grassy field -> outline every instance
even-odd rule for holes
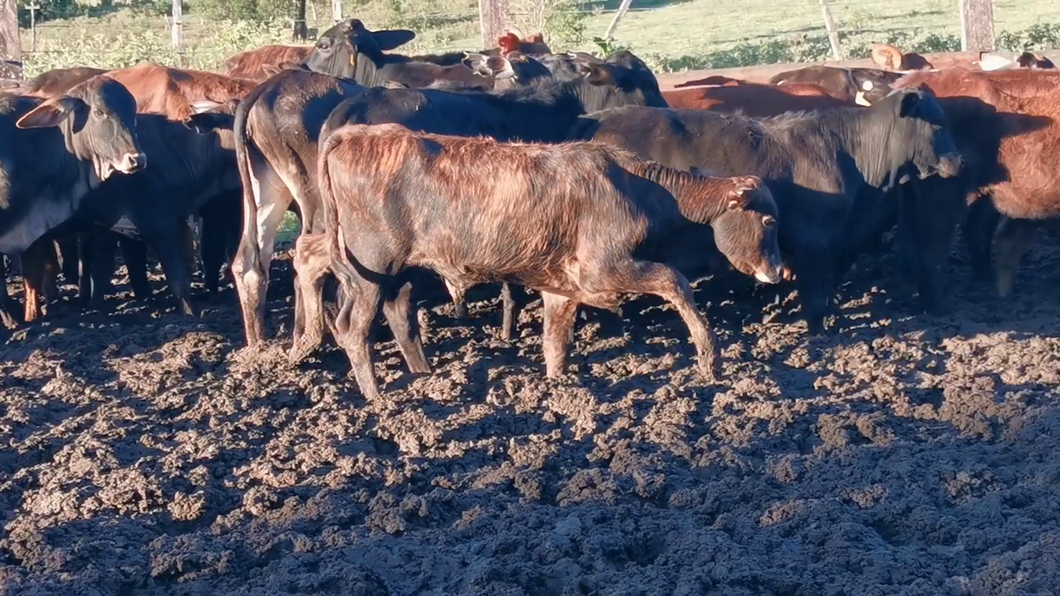
[[[826,49],[821,15],[816,0],[745,0],[727,3],[704,0],[668,2],[650,0],[635,3],[614,36],[616,43],[646,58],[653,67],[665,71],[817,57]],[[180,58],[170,45],[169,27],[163,16],[120,10],[106,15],[47,22],[37,28],[36,50],[25,57],[29,74],[57,67],[78,65],[121,66],[148,60],[178,65]],[[833,11],[849,54],[858,54],[871,42],[893,40],[925,50],[950,48],[960,31],[956,0],[901,0],[883,4],[866,0],[847,0],[833,3]],[[357,16],[373,27],[404,27],[416,30],[419,36],[408,51],[478,48],[480,44],[476,0],[372,0],[355,6],[347,0],[346,15]],[[618,0],[580,4],[564,4],[567,0],[512,0],[511,13],[513,23],[530,30],[544,29],[555,49],[596,50],[591,37],[604,35]],[[196,13],[194,1],[185,16],[186,64],[196,68],[213,68],[228,55],[247,48],[289,40],[287,23],[216,22]],[[1060,3],[1043,0],[996,0],[995,11],[998,32],[1024,31],[1035,24],[1060,24]],[[323,6],[309,13],[310,26],[328,27],[329,13]],[[30,32],[24,30],[23,47],[28,51],[32,44]],[[1031,45],[1042,45],[1043,41],[1030,39]]]

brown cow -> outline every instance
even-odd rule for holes
[[[303,61],[312,50],[314,46],[268,45],[258,48],[242,52],[234,55],[229,58],[218,68],[218,72],[229,77],[252,80],[260,83],[269,78],[284,64],[297,64]]]
[[[563,373],[567,344],[579,303],[614,311],[623,293],[652,293],[673,304],[690,329],[703,376],[713,380],[716,354],[715,336],[695,305],[687,278],[673,266],[676,260],[688,266],[690,254],[709,259],[703,226],[711,226],[715,244],[737,269],[767,283],[778,283],[781,264],[777,240],[776,205],[768,189],[758,177],[707,178],[639,160],[630,153],[596,143],[537,144],[501,143],[495,140],[414,133],[397,125],[344,125],[326,138],[321,147],[318,176],[326,212],[325,233],[299,238],[295,264],[308,324],[322,324],[319,288],[324,271],[332,268],[344,291],[332,332],[349,356],[358,385],[369,400],[378,394],[366,335],[380,304],[412,373],[430,373],[410,302],[405,267],[424,267],[436,271],[457,294],[474,285],[503,279],[541,291],[544,303],[544,350],[548,377]]]
[[[22,88],[17,91],[19,94],[46,99],[66,92],[73,87],[95,76],[108,72],[107,70],[91,67],[76,67],[72,68],[55,69],[44,72],[30,81]]]
[[[253,80],[232,77],[210,72],[178,69],[145,62],[132,67],[110,71],[107,75],[121,83],[136,97],[138,113],[162,114],[175,121],[183,121],[195,114],[211,109],[226,108],[221,110],[232,114],[239,101],[257,85]]]
[[[680,109],[703,109],[729,113],[740,112],[749,117],[765,117],[774,116],[791,111],[809,111],[852,106],[856,106],[855,103],[834,98],[823,89],[816,86],[795,83],[777,86],[746,83],[735,86],[721,86],[677,89],[663,92],[663,96],[671,108]]]
[[[986,72],[967,69],[949,69],[944,71],[911,73],[896,83],[897,87],[927,86],[938,96],[959,148],[969,165],[956,179],[948,181],[930,181],[932,185],[915,187],[922,198],[911,201],[919,209],[930,209],[938,205],[949,206],[946,211],[918,217],[917,229],[906,237],[931,246],[919,247],[924,267],[941,269],[954,229],[966,202],[971,206],[963,233],[977,273],[982,274],[989,270],[991,238],[995,230],[998,213],[1006,218],[997,231],[996,285],[998,293],[1003,296],[1012,289],[1019,260],[1028,247],[1031,234],[1043,220],[1060,217],[1060,89],[1060,73],[1022,69],[996,72]]]

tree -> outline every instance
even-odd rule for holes
[[[19,35],[17,0],[0,0],[0,56],[4,61],[0,71],[0,77],[7,78],[22,78],[22,61],[21,43]]]
[[[306,21],[306,16],[307,0],[296,0],[296,10],[293,31],[293,36],[296,41],[304,41],[308,36],[308,29]]]

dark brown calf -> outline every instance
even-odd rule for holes
[[[927,86],[937,95],[950,124],[956,143],[970,165],[955,179],[914,188],[918,195],[911,203],[921,209],[944,205],[950,210],[919,219],[932,228],[915,231],[917,242],[931,242],[936,245],[925,259],[936,266],[944,262],[956,224],[961,219],[965,203],[971,207],[962,233],[978,274],[989,272],[993,235],[997,231],[996,280],[998,293],[1003,296],[1012,289],[1019,260],[1028,248],[1033,233],[1043,221],[1060,216],[1060,95],[1060,73],[1028,69],[988,72],[954,68],[942,71],[913,73],[897,82],[896,87]],[[998,215],[1003,216],[1002,224],[998,226]]]
[[[652,293],[673,304],[690,329],[703,376],[713,380],[716,354],[715,336],[695,306],[688,281],[673,264],[707,259],[712,252],[703,249],[708,225],[718,248],[737,269],[770,284],[779,281],[781,264],[777,241],[776,206],[769,191],[757,177],[716,178],[699,176],[639,160],[630,153],[596,143],[538,144],[500,143],[493,140],[412,133],[399,125],[343,125],[322,143],[318,173],[327,224],[323,236],[300,238],[294,261],[305,306],[306,324],[320,326],[323,316],[318,285],[329,266],[339,280],[342,299],[331,331],[349,356],[357,382],[368,399],[378,394],[366,335],[380,304],[412,373],[429,373],[409,296],[411,284],[405,282],[406,267],[425,267],[437,272],[457,295],[476,284],[505,281],[540,290],[544,305],[544,347],[547,375],[554,378],[562,373],[577,305],[616,310],[624,293]]]

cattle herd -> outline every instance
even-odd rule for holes
[[[1028,54],[992,72],[984,63],[937,69],[921,57],[881,45],[872,50],[877,68],[809,67],[777,75],[768,85],[715,76],[663,92],[649,67],[627,50],[602,59],[584,53],[553,53],[539,35],[507,34],[490,50],[411,57],[393,52],[416,36],[408,30],[373,31],[352,18],[323,33],[313,47],[271,46],[234,55],[215,72],[180,70],[146,63],[116,71],[82,67],[50,71],[0,97],[0,251],[19,265],[24,289],[20,315],[27,323],[42,316],[41,305],[55,298],[58,274],[78,286],[84,304],[104,307],[120,245],[135,296],[149,296],[146,251],[156,256],[182,312],[196,314],[190,289],[197,256],[191,222],[199,221],[198,251],[208,292],[216,291],[226,262],[237,289],[248,346],[265,342],[265,295],[278,232],[288,210],[295,210],[303,224],[295,248],[295,318],[290,359],[298,363],[320,345],[327,330],[349,357],[358,386],[368,398],[377,394],[368,335],[380,308],[411,373],[430,373],[417,318],[417,293],[444,286],[462,317],[464,292],[478,284],[501,283],[504,338],[510,338],[527,289],[540,293],[543,306],[543,350],[548,377],[562,374],[578,305],[614,310],[626,294],[655,294],[672,305],[689,328],[703,376],[714,378],[716,337],[693,300],[689,283],[729,267],[763,284],[794,283],[809,334],[823,334],[837,284],[859,256],[877,248],[893,228],[899,265],[926,310],[943,309],[947,257],[958,230],[978,275],[991,275],[1002,296],[1012,290],[1018,264],[1037,227],[1060,215],[1060,74],[1043,58]],[[4,315],[8,327],[17,318],[4,284]]]

